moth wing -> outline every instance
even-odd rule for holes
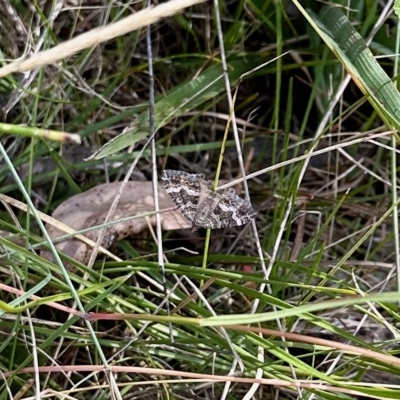
[[[193,222],[196,214],[201,192],[200,181],[204,179],[204,174],[190,174],[184,171],[164,170],[162,178],[166,191],[182,213],[190,222]]]
[[[236,195],[235,191],[232,189],[227,189],[218,193],[220,200],[214,209],[212,218],[214,221],[214,228],[221,228],[239,226],[246,224],[255,217],[256,213],[249,202]]]

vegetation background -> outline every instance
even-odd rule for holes
[[[303,399],[400,398],[398,348],[399,254],[397,154],[400,102],[397,87],[399,42],[398,21],[393,1],[361,0],[331,2],[268,0],[206,2],[192,6],[183,1],[182,12],[159,16],[157,23],[130,26],[129,31],[104,41],[102,29],[146,8],[150,3],[138,1],[6,1],[0,3],[0,52],[3,68],[18,59],[30,60],[61,43],[75,43],[69,54],[56,51],[57,61],[43,56],[36,66],[25,71],[20,65],[0,78],[2,117],[0,151],[1,210],[0,313],[0,398],[141,398]],[[132,192],[132,204],[146,181],[157,182],[164,168],[183,170],[229,181],[248,176],[233,187],[244,197],[248,195],[257,213],[255,224],[220,231],[158,230],[145,229],[111,245],[112,260],[99,253],[95,262],[80,262],[73,252],[49,262],[41,249],[57,250],[43,230],[45,218],[70,197],[105,183],[127,179],[138,182]],[[90,47],[81,35],[90,31],[99,43]],[[59,132],[79,134],[82,145],[66,143],[72,138]],[[101,207],[93,201],[94,214]],[[92,226],[83,218],[83,227]]]

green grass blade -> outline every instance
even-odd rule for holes
[[[362,92],[366,95],[374,108],[389,127],[389,129],[393,126],[400,130],[400,119],[399,115],[400,107],[400,95],[395,85],[376,60],[363,39],[340,9],[336,7],[324,7],[318,16],[311,11],[305,11],[295,0],[295,2],[313,27],[346,69]]]
[[[222,67],[218,66],[209,69],[194,79],[179,86],[171,91],[163,98],[156,103],[154,111],[155,117],[154,123],[156,131],[174,119],[213,99],[225,89]],[[147,110],[138,116],[138,120],[129,132],[125,132],[115,138],[104,145],[92,158],[99,159],[117,152],[131,145],[133,139],[139,134],[143,137],[143,133],[148,132],[149,111]],[[237,82],[241,75],[255,66],[255,62],[250,64],[242,60],[230,62],[230,79],[233,84]]]

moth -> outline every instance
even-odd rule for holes
[[[192,230],[195,231],[200,227],[208,229],[217,229],[244,225],[253,219],[256,214],[249,202],[239,197],[232,188],[214,191],[212,188],[213,182],[205,180],[204,174],[191,174],[183,171],[173,170],[164,170],[162,179],[167,192],[184,216],[188,220],[192,223]]]

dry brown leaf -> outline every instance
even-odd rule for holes
[[[51,216],[77,231],[103,224],[113,201],[123,182],[115,182],[100,185],[80,194],[73,196],[60,205]],[[120,200],[117,208],[112,218],[113,221],[132,216],[154,211],[154,202],[152,186],[152,182],[128,181]],[[103,248],[109,248],[113,241],[122,239],[128,236],[139,233],[149,227],[145,217],[115,224],[108,227],[102,244]],[[88,245],[77,239],[71,238],[56,244],[57,249],[85,264],[90,254]],[[185,219],[179,211],[168,211],[160,214],[161,224],[162,229],[167,230],[186,229],[191,227],[191,223]],[[159,204],[160,210],[175,206],[165,190],[161,182],[158,186]],[[64,231],[54,226],[47,225],[48,232],[53,240],[64,235]],[[83,234],[95,242],[101,228]],[[156,222],[155,214],[147,217],[150,224],[155,226]],[[41,254],[48,259],[53,259],[48,251]]]

